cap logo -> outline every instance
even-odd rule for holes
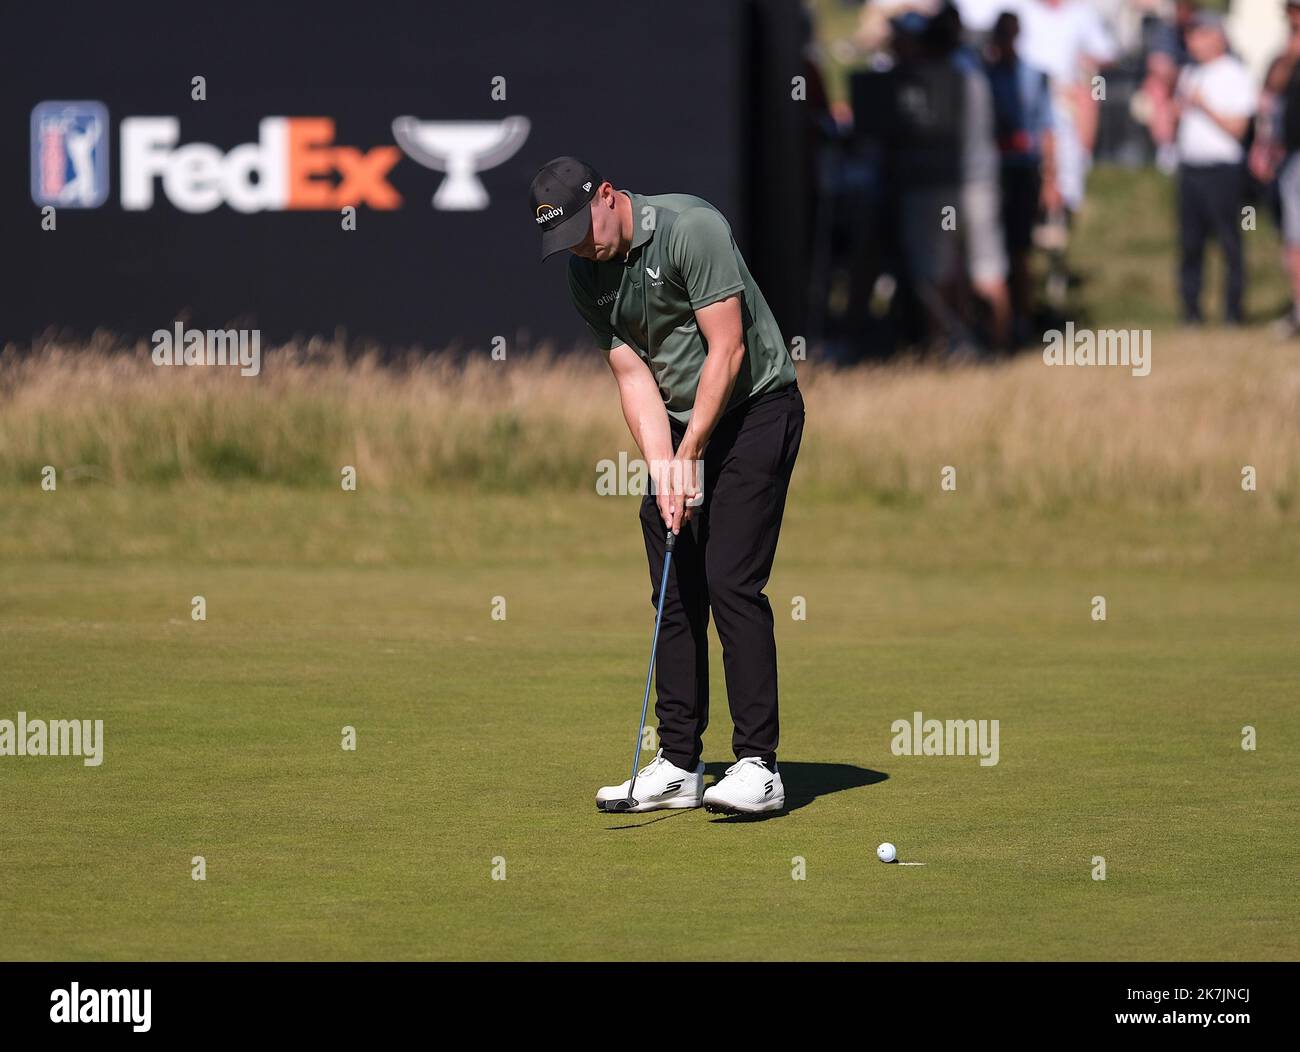
[[[558,207],[544,203],[537,206],[536,224],[541,225],[564,215],[564,211],[563,207]]]
[[[589,181],[583,184],[583,188],[584,192],[589,192],[592,187],[592,183],[593,182]]]

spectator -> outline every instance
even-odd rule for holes
[[[1050,85],[1046,74],[1030,67],[1017,55],[1016,44],[1020,25],[1018,15],[1006,10],[994,22],[987,50],[986,67],[994,105],[1001,174],[1003,227],[1010,266],[1010,293],[1018,342],[1023,339],[1032,313],[1032,300],[1029,261],[1034,225],[1041,207],[1050,213],[1061,206],[1055,177]]]
[[[1178,217],[1180,232],[1180,287],[1184,322],[1197,325],[1203,320],[1200,307],[1204,245],[1211,233],[1218,241],[1226,261],[1224,321],[1234,325],[1243,322],[1244,271],[1241,238],[1241,216],[1245,198],[1244,139],[1257,104],[1256,92],[1244,64],[1229,53],[1221,16],[1203,12],[1194,16],[1187,34],[1188,49],[1194,64],[1180,74],[1175,97],[1178,119],[1176,141],[1179,157],[1178,192]]]
[[[887,153],[899,202],[897,227],[909,278],[925,312],[930,343],[945,339],[951,353],[966,354],[976,350],[969,337],[970,288],[989,310],[989,341],[998,348],[1010,346],[1011,306],[1007,284],[1008,264],[1001,228],[999,166],[990,89],[979,56],[961,46],[961,22],[952,5],[943,5],[933,18],[911,11],[891,22],[895,60],[897,118]]]
[[[1021,26],[1017,52],[1026,64],[1047,73],[1052,87],[1052,108],[1055,151],[1055,181],[1061,206],[1048,212],[1041,242],[1048,255],[1047,294],[1052,307],[1060,311],[1065,305],[1069,279],[1065,259],[1072,216],[1082,207],[1099,120],[1099,100],[1091,80],[1098,70],[1118,58],[1117,49],[1095,9],[1079,0],[1022,0],[1016,8]]]
[[[1175,138],[1177,115],[1174,100],[1174,91],[1183,68],[1191,61],[1185,40],[1188,28],[1197,11],[1195,0],[1177,0],[1171,20],[1160,22],[1153,34],[1150,51],[1146,61],[1146,76],[1139,91],[1143,101],[1145,122],[1156,149],[1156,164],[1161,171],[1170,174],[1176,171],[1178,160]]]
[[[1288,338],[1300,335],[1300,0],[1290,0],[1286,5],[1289,34],[1285,48],[1268,69],[1260,102],[1255,141],[1249,159],[1249,169],[1256,179],[1267,185],[1276,180],[1280,207],[1284,265],[1288,274],[1292,297],[1291,307],[1277,325],[1278,335]]]
[[[962,45],[962,23],[956,8],[949,2],[931,19],[930,32],[936,54],[946,56],[964,78],[961,147],[961,189],[959,226],[971,288],[989,311],[989,339],[996,350],[1009,350],[1012,342],[1012,308],[1008,285],[1009,264],[1002,227],[1001,177],[994,108],[990,85],[978,54]]]
[[[1047,73],[1052,83],[1057,185],[1065,205],[1073,213],[1083,204],[1087,173],[1096,136],[1098,99],[1094,95],[1091,79],[1098,69],[1117,59],[1117,47],[1094,9],[1080,0],[1023,0],[1016,9],[1021,23],[1018,52],[1027,65]]]
[[[956,237],[943,223],[945,211],[958,205],[962,177],[961,154],[965,76],[945,55],[936,55],[927,17],[917,12],[909,12],[891,21],[897,115],[886,147],[891,180],[897,194],[898,235],[907,275],[924,308],[928,342],[935,344],[953,334],[951,306],[960,272]]]

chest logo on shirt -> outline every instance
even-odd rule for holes
[[[650,283],[651,287],[657,287],[664,283],[660,277],[661,269],[657,268],[645,267],[647,275],[653,280]]]

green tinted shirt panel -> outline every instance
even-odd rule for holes
[[[614,328],[612,320],[613,306],[618,294],[617,274],[612,283],[608,278],[603,283],[597,273],[587,273],[585,280],[581,273],[583,260],[575,256],[569,260],[568,279],[570,293],[575,306],[593,334],[598,347],[606,351],[623,341]]]

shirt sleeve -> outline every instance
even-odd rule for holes
[[[744,290],[744,283],[739,270],[730,229],[721,215],[709,208],[697,207],[682,212],[672,224],[668,241],[668,258],[678,271],[692,308],[698,310]]]
[[[577,259],[571,261],[567,269],[569,289],[574,305],[589,327],[599,348],[606,351],[623,342],[615,332],[609,319],[609,315],[603,312],[597,305],[579,276],[577,265]]]

